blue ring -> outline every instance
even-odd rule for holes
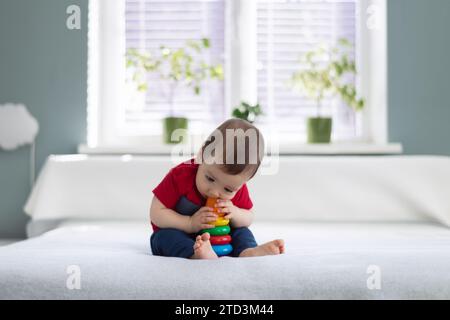
[[[213,245],[212,247],[216,254],[219,256],[229,255],[233,250],[233,248],[231,244],[226,244],[224,245]]]

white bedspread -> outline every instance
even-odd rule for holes
[[[269,175],[258,174],[249,183],[249,189],[259,221],[352,221],[367,222],[372,221],[439,222],[450,227],[450,157],[423,156],[373,157],[328,157],[282,156],[272,161],[278,164],[276,171]],[[163,178],[170,168],[181,162],[181,158],[175,161],[169,157],[157,157],[61,155],[49,157],[27,202],[25,210],[35,221],[46,219],[137,220],[141,221],[147,219],[149,206],[152,195],[151,191]]]
[[[112,298],[123,299],[319,299],[450,299],[450,229],[435,224],[413,223],[295,223],[288,224],[260,223],[251,227],[259,243],[275,238],[284,238],[286,242],[286,255],[252,258],[223,258],[213,261],[204,261],[152,256],[149,245],[150,232],[147,223],[115,222],[103,222],[75,223],[67,223],[41,236],[0,248],[0,299],[54,299]],[[81,273],[81,290],[70,290],[66,287],[67,269],[71,265],[79,265]],[[366,272],[378,269],[381,273],[381,288],[370,290],[367,286],[367,279],[372,276]]]

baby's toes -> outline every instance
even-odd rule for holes
[[[200,235],[196,237],[196,240],[194,245],[194,249],[198,249],[200,246],[201,248],[201,246],[203,242]]]
[[[284,241],[282,240],[278,239],[270,242],[268,246],[268,250],[272,253],[270,254],[280,254],[284,252]]]
[[[203,241],[201,239],[200,241],[196,241],[194,245],[194,250],[198,249],[203,245]]]
[[[201,240],[206,241],[208,241],[210,239],[210,235],[207,231],[206,233],[204,233],[200,236],[201,238]]]
[[[280,239],[278,239],[274,241],[274,243],[278,248],[280,251],[280,252],[284,251],[284,240]]]

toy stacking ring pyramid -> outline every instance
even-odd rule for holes
[[[217,201],[217,198],[208,198],[206,204],[207,207],[213,208],[214,212],[218,215],[218,219],[212,223],[216,227],[209,229],[204,229],[200,232],[203,233],[207,232],[211,235],[210,240],[213,249],[218,256],[223,256],[228,255],[232,252],[233,248],[231,244],[231,236],[228,234],[230,233],[229,220],[224,218],[224,213],[219,212],[215,205]]]

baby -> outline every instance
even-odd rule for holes
[[[230,220],[232,244],[233,248],[232,257],[246,257],[281,254],[285,251],[283,240],[277,239],[258,246],[252,233],[248,228],[252,223],[254,216],[252,209],[252,204],[246,184],[257,172],[264,154],[264,140],[258,129],[246,121],[237,119],[230,119],[221,124],[208,138],[196,157],[173,168],[169,172],[153,191],[154,195],[150,210],[150,216],[153,232],[150,242],[153,255],[199,259],[218,259],[217,255],[212,248],[210,241],[210,234],[206,232],[201,235],[196,235],[203,229],[215,228],[213,223],[218,217],[212,208],[204,205],[208,197],[218,198],[216,208],[225,218]],[[246,141],[239,145],[238,141]]]

